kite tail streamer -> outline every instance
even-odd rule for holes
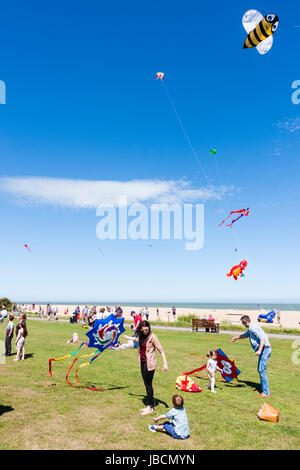
[[[91,390],[100,391],[104,391],[104,389],[101,389],[90,387],[81,386],[78,377],[78,370],[83,367],[90,364],[93,360],[101,354],[102,353],[94,352],[93,353],[79,356],[73,360],[73,361],[67,373],[66,378],[66,382],[72,387],[77,387],[71,383],[68,379],[70,373],[76,361],[81,358],[85,357],[89,357],[94,356],[91,360],[80,365],[75,372],[76,379],[79,385],[83,388],[85,388]]]
[[[189,372],[184,373],[183,375],[190,375],[194,373],[198,372],[206,368],[206,364],[200,368],[198,368]]]
[[[93,387],[89,387],[80,385],[80,382],[78,378],[78,370],[83,367],[88,365],[92,362],[90,361],[91,362],[86,362],[79,366],[77,370],[76,371],[75,376],[76,374],[76,379],[79,385],[83,388],[85,388],[89,390],[96,391],[104,391],[104,389],[97,388]]]
[[[73,366],[75,363],[79,358],[75,358],[70,367],[66,375],[66,381],[71,387],[75,387],[74,386],[71,382],[70,383],[68,379],[69,373],[70,373],[72,368],[73,368]]]
[[[52,362],[55,361],[60,361],[73,356],[78,353],[78,352],[81,348],[84,345],[88,346],[88,343],[84,342],[83,341],[77,350],[62,357],[58,358],[50,358],[49,361],[49,373],[52,378]]]

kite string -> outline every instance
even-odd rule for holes
[[[166,82],[162,82],[165,92],[173,110],[179,125],[190,147],[193,154],[197,161],[206,180],[209,181],[208,177],[199,157],[187,133],[180,117],[178,113],[174,103],[172,99],[165,83]]]
[[[214,156],[214,159],[216,170],[218,177],[220,183],[222,188],[224,187],[223,181],[222,179],[220,170],[216,156]],[[240,240],[233,226],[231,226],[232,233],[234,236],[237,244],[240,244]],[[224,215],[227,213],[223,204],[222,201],[219,201],[223,211]],[[229,217],[228,215],[227,219]]]
[[[208,183],[210,183],[210,181],[202,163],[196,151],[184,126],[176,108],[173,100],[164,81],[162,81],[163,85],[166,95],[175,115],[179,125],[191,149],[193,154],[197,161],[205,178]],[[219,167],[216,159],[214,156],[216,168],[220,183],[222,188],[224,187],[221,176]],[[218,199],[219,204],[225,215],[226,213],[224,206],[220,200]],[[233,234],[235,238],[237,243],[239,243],[239,239],[233,227]]]

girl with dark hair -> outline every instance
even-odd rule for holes
[[[22,360],[24,360],[25,356],[25,349],[24,347],[25,343],[25,339],[28,334],[26,326],[26,322],[27,321],[23,320],[20,323],[20,327],[18,333],[15,344],[17,349],[17,355],[14,361],[16,361],[20,360],[20,356],[22,352]]]
[[[127,337],[128,339],[132,339],[140,344],[138,349],[142,376],[145,385],[147,397],[146,400],[147,408],[142,409],[140,413],[142,415],[146,415],[153,413],[154,403],[152,382],[157,365],[155,353],[156,349],[161,354],[163,361],[163,370],[167,372],[168,368],[166,357],[163,349],[156,335],[151,331],[151,327],[148,321],[145,320],[141,322],[137,338]]]

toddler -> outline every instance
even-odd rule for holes
[[[188,439],[190,431],[189,428],[189,424],[186,412],[184,406],[183,407],[184,402],[183,397],[177,394],[172,397],[173,407],[170,411],[165,414],[153,419],[156,424],[154,425],[148,425],[148,429],[152,432],[161,431],[166,432],[170,435],[175,439]],[[157,424],[161,419],[171,419],[171,422],[165,422],[161,425]]]
[[[211,350],[207,356],[209,359],[207,362],[206,371],[209,378],[209,384],[206,389],[210,389],[212,393],[217,393],[214,389],[215,381],[215,373],[217,370],[222,371],[222,370],[217,364],[216,357],[217,359],[217,354],[215,350]]]

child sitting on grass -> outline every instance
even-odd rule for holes
[[[217,370],[221,371],[223,370],[219,367],[218,367],[216,359],[217,359],[217,354],[215,350],[211,350],[209,354],[206,355],[209,359],[207,363],[206,370],[207,374],[209,378],[209,384],[206,389],[210,389],[212,393],[217,393],[214,389],[215,383],[215,374]]]
[[[171,419],[171,422],[166,421],[161,425],[157,424],[153,425],[148,425],[148,428],[151,432],[162,431],[166,432],[170,435],[175,439],[187,439],[189,436],[189,424],[186,412],[183,406],[184,402],[183,397],[177,394],[172,397],[173,407],[170,411],[165,414],[153,419],[154,422],[157,423],[163,419]]]
[[[72,339],[67,341],[67,344],[73,342],[73,343],[78,342],[79,342],[79,340],[78,333],[73,333]]]

